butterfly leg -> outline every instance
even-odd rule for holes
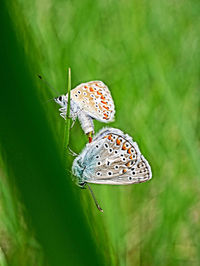
[[[66,107],[61,107],[63,108],[59,108],[59,111],[62,113],[66,113],[67,110]]]
[[[73,119],[72,124],[70,128],[71,129],[72,129],[75,123],[75,119],[74,121]]]
[[[66,117],[70,119],[72,118],[72,119],[74,118],[70,116],[68,117],[66,116],[66,112],[64,113],[60,113],[61,117],[63,117],[66,121]]]
[[[60,116],[64,118],[66,121],[66,113],[60,113]]]
[[[76,156],[78,156],[78,154],[71,150],[69,146],[68,145],[69,154],[75,157]]]

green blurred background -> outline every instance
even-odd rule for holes
[[[2,64],[1,122],[0,195],[0,265],[117,265],[200,265],[200,166],[200,152],[199,148],[200,128],[199,124],[200,108],[199,76],[200,66],[199,32],[200,28],[200,2],[196,0],[170,1],[148,0],[93,1],[17,0],[7,2],[1,9]],[[88,191],[77,188],[71,181],[62,159],[64,124],[64,120],[59,116],[58,107],[51,99],[67,91],[67,67],[72,68],[72,88],[82,82],[93,80],[101,80],[107,84],[110,89],[116,105],[116,119],[110,126],[119,128],[133,137],[152,166],[153,178],[149,183],[130,186],[91,185],[100,204],[104,210],[104,214],[99,213],[94,204]],[[83,133],[77,121],[70,133],[70,148],[79,153],[87,142],[87,138]],[[35,77],[39,72],[55,90],[49,88]],[[95,121],[96,132],[105,125]],[[70,169],[73,158],[69,155],[67,168]]]

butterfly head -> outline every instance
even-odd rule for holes
[[[73,163],[72,170],[73,175],[76,177],[76,181],[78,185],[82,187],[85,182],[84,183],[83,173],[86,167],[87,166],[83,165],[83,163],[80,157],[78,156],[74,161]]]
[[[68,103],[67,99],[67,95],[61,95],[55,98],[54,99],[56,103],[57,103],[62,107],[66,107],[67,105],[67,101]]]

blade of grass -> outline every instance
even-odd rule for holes
[[[0,265],[4,266],[8,266],[5,255],[1,247],[0,248]]]
[[[67,156],[67,149],[69,144],[70,128],[70,99],[71,83],[71,68],[68,68],[68,86],[67,91],[68,99],[67,108],[65,124],[64,135],[64,158],[68,157]]]
[[[18,41],[13,31],[5,5],[1,3],[0,16],[0,31],[2,39],[1,43],[0,56],[2,64],[0,75],[1,84],[4,89],[0,91],[0,110],[1,114],[0,119],[0,124],[3,125],[0,131],[0,142],[1,150],[8,174],[8,177],[12,187],[16,186],[20,194],[21,201],[26,210],[26,219],[33,228],[37,238],[41,244],[48,261],[48,265],[104,265],[101,250],[96,248],[93,235],[91,235],[81,208],[79,202],[75,196],[70,180],[66,178],[66,172],[60,158],[56,143],[49,125],[46,119],[45,113],[35,92],[35,85],[30,76],[25,55],[23,49],[20,49]],[[19,262],[14,265],[28,265]],[[9,99],[9,105],[8,105],[4,99]]]

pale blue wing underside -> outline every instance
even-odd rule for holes
[[[150,166],[148,162],[141,153],[136,142],[128,135],[123,133],[121,130],[113,128],[104,128],[95,136],[92,143],[86,145],[85,149],[82,152],[75,160],[73,164],[73,170],[74,174],[79,178],[79,182],[84,182],[102,184],[117,184],[121,185],[137,183],[144,182],[151,179],[152,175]]]

